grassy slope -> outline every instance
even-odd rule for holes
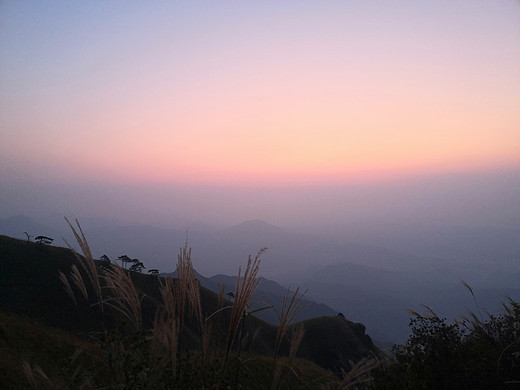
[[[50,326],[66,329],[87,331],[97,328],[100,318],[97,310],[92,310],[85,305],[81,305],[79,310],[75,306],[69,296],[65,293],[58,276],[59,271],[68,272],[71,266],[76,260],[74,254],[68,249],[33,243],[29,243],[4,236],[0,236],[0,266],[2,270],[0,274],[0,308],[14,313],[28,316],[41,321]]]
[[[98,345],[69,332],[49,327],[41,323],[25,317],[0,312],[0,390],[16,390],[33,388],[28,380],[23,368],[23,363],[28,362],[32,368],[38,388],[45,389],[68,388],[61,376],[70,374],[77,366],[81,368],[103,366],[103,359],[89,359],[90,355],[104,357]],[[291,365],[298,375],[283,375],[281,381],[281,388],[290,388],[312,389],[322,385],[328,388],[337,386],[338,379],[329,372],[304,359],[298,359]],[[271,382],[271,359],[260,355],[244,353],[243,358],[244,362],[240,372],[240,379],[248,382],[250,389],[263,389],[268,388]],[[82,365],[73,363],[71,359],[77,350],[83,351],[79,356]],[[41,368],[42,372],[50,379],[50,383],[35,372],[36,367]],[[285,366],[283,358],[280,365]]]
[[[101,317],[97,308],[80,302],[79,308],[74,306],[70,298],[64,291],[58,276],[59,270],[67,272],[76,260],[72,252],[67,249],[25,242],[0,235],[0,266],[3,270],[0,274],[0,310],[32,318],[48,326],[84,333],[90,330],[101,329]],[[340,364],[366,356],[371,351],[377,351],[368,336],[364,335],[364,328],[359,324],[354,324],[340,317],[323,317],[303,322],[307,331],[301,344],[298,356],[312,361],[325,368],[336,370]],[[245,333],[249,336],[245,349],[245,353],[259,353],[267,356],[271,355],[277,328],[249,315],[245,323]],[[145,295],[143,302],[144,324],[151,324],[160,296],[158,290],[159,282],[157,278],[147,275],[133,274],[132,277],[138,290]],[[201,288],[201,298],[204,312],[208,315],[217,309],[217,295],[207,289]],[[187,325],[184,339],[191,347],[196,348],[198,344],[195,322]],[[225,339],[224,332],[216,332],[215,343]],[[287,343],[283,343],[280,353],[285,354],[288,349]],[[225,326],[226,320],[225,314],[221,320]]]
[[[59,378],[61,368],[67,364],[77,349],[97,352],[96,346],[88,341],[69,332],[52,328],[31,319],[13,314],[9,314],[0,312],[0,388],[8,390],[26,388],[30,386],[22,367],[24,361],[28,362],[32,368],[38,366],[50,378]],[[45,386],[46,382],[36,374],[37,383],[41,386]]]

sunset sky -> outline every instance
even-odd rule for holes
[[[124,183],[157,183],[306,184],[378,179],[400,175],[514,168],[520,167],[520,3],[510,0],[483,2],[453,0],[429,2],[390,1],[258,2],[3,2],[0,6],[0,45],[1,169],[10,175],[45,174],[55,179],[117,181]]]
[[[186,2],[182,1],[150,2],[5,1],[0,3],[0,178],[3,187],[1,203],[12,212],[23,212],[35,194],[47,191],[48,202],[60,198],[58,212],[78,210],[77,206],[66,208],[64,199],[78,198],[72,192],[58,196],[52,192],[76,185],[88,185],[89,191],[105,186],[98,197],[106,200],[107,186],[138,190],[147,203],[166,199],[180,187],[185,201],[201,212],[194,199],[211,194],[222,199],[222,210],[236,203],[223,195],[224,188],[293,188],[319,186],[370,185],[438,175],[520,172],[520,2],[512,0],[482,1],[444,1]],[[255,195],[272,218],[297,203],[319,216],[320,210],[287,193],[283,205],[256,191]],[[144,187],[163,189],[154,199],[142,192]],[[91,200],[95,209],[121,207]],[[155,214],[163,214],[163,203],[155,205]],[[236,199],[251,199],[248,195],[234,193]],[[243,216],[255,217],[256,206]],[[343,193],[334,193],[334,199],[344,199]],[[85,190],[75,190],[87,198]]]

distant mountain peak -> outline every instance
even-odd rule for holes
[[[230,228],[231,229],[246,229],[251,230],[249,229],[260,230],[273,230],[282,231],[284,230],[263,220],[259,219],[254,219],[252,220],[248,220],[241,223]]]
[[[4,219],[11,222],[14,221],[18,221],[29,222],[34,223],[34,221],[30,218],[22,214],[17,214],[19,215],[15,215],[9,216],[5,218]]]

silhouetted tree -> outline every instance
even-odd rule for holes
[[[151,269],[147,272],[153,276],[158,276],[159,274],[159,270],[157,269]]]
[[[105,254],[101,256],[100,259],[102,261],[106,263],[111,263],[111,261],[109,257]]]
[[[54,240],[54,239],[44,236],[40,235],[40,236],[35,237],[35,241],[36,241],[41,244],[42,243],[47,244],[51,244]]]
[[[129,269],[130,271],[137,272],[142,272],[142,270],[146,268],[142,262],[137,259],[133,259],[131,260],[132,264]]]
[[[132,263],[132,259],[131,259],[126,255],[122,255],[117,258],[121,263],[123,268],[126,269],[128,263]]]
[[[112,269],[111,261],[109,257],[106,255],[102,255],[99,260],[101,261],[100,267],[105,270],[108,270]]]
[[[25,232],[24,233],[27,237],[27,242],[29,242],[31,237],[32,237],[34,236],[27,234],[29,233]]]

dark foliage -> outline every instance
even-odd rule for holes
[[[396,359],[395,363],[388,365],[376,374],[373,388],[380,389],[520,389],[520,304],[511,300],[502,315],[489,317],[485,322],[475,318],[471,321],[449,323],[444,319],[434,316],[415,316],[410,323],[412,334],[405,345],[395,346],[393,351]]]
[[[40,236],[35,237],[35,241],[41,244],[51,244],[54,240],[55,239],[51,238],[45,236],[39,235]],[[29,242],[29,237],[31,236],[28,236],[28,240]]]

